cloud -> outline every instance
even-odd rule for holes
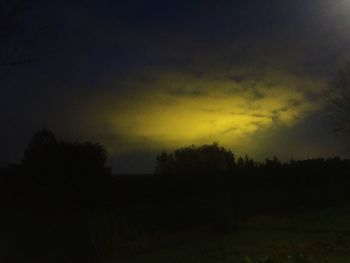
[[[254,138],[263,132],[276,126],[291,127],[303,118],[323,106],[319,100],[310,98],[307,94],[312,93],[320,93],[324,84],[321,80],[306,77],[268,67],[262,70],[235,66],[226,71],[225,74],[218,74],[218,69],[199,76],[191,72],[168,69],[153,69],[116,81],[114,85],[129,87],[113,92],[113,88],[107,93],[108,99],[103,99],[95,106],[100,109],[97,116],[89,115],[99,123],[104,122],[110,132],[118,139],[108,145],[111,151],[116,153],[143,150],[150,150],[171,149],[185,145],[218,142],[226,146],[241,152],[248,152],[258,146]],[[258,72],[253,77],[251,72]]]
[[[274,152],[283,154],[286,148],[297,158],[318,151],[327,154],[331,140],[324,128],[324,119],[319,121],[316,128],[305,128],[308,123],[323,112],[323,103],[320,96],[328,78],[349,52],[349,5],[346,0],[309,2],[300,0],[290,1],[271,1],[267,4],[263,1],[204,1],[194,2],[175,1],[170,4],[165,2],[136,0],[123,3],[119,1],[101,1],[93,3],[78,1],[67,9],[65,1],[50,2],[50,14],[57,18],[59,30],[53,30],[50,42],[40,56],[46,59],[22,67],[7,84],[2,86],[1,109],[0,118],[5,120],[5,128],[1,133],[1,141],[9,146],[1,153],[2,159],[21,154],[26,141],[37,128],[46,127],[53,129],[63,138],[99,141],[109,149],[113,158],[118,155],[121,159],[117,166],[136,155],[139,161],[155,152],[194,143],[209,143],[217,141],[238,152],[267,156]],[[14,137],[18,142],[18,154],[11,153],[9,143]],[[55,51],[50,56],[46,56],[47,48]]]

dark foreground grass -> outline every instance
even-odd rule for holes
[[[135,218],[128,218],[110,207],[46,210],[20,209],[6,210],[6,214],[2,214],[1,225],[0,262],[54,262],[91,262],[156,263],[219,262],[256,263],[287,262],[291,263],[332,262],[350,262],[350,208],[342,207],[310,211],[300,211],[287,214],[261,214],[246,216],[232,221],[231,227],[225,220],[226,225],[220,227],[219,223],[213,221],[201,226],[191,227],[178,226],[171,228],[166,224],[157,228],[153,225],[147,228],[150,224],[151,218],[141,217],[142,213],[138,210]],[[145,224],[136,224],[144,220]]]
[[[57,184],[53,181],[36,181],[30,176],[21,173],[3,177],[0,194],[0,262],[10,263],[23,262],[47,263],[70,262],[78,263],[125,262],[245,262],[249,263],[272,262],[350,262],[349,253],[350,210],[346,208],[350,199],[348,171],[341,165],[336,166],[337,170],[333,172],[333,166],[320,166],[316,163],[317,169],[301,168],[286,169],[282,168],[236,170],[237,174],[225,175],[178,175],[174,176],[158,175],[119,177],[79,181],[78,179]]]
[[[121,261],[125,263],[152,262],[152,263],[171,262],[177,263],[198,262],[242,262],[246,263],[275,262],[288,262],[292,263],[315,262],[332,262],[337,263],[346,262],[350,262],[350,209],[342,207],[315,212],[300,212],[296,214],[291,214],[287,216],[271,215],[259,215],[243,219],[238,224],[236,230],[220,235],[199,239],[194,238],[185,244],[163,249],[146,254],[140,255]]]

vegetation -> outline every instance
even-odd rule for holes
[[[13,1],[1,1],[0,6],[0,82],[9,73],[21,65],[31,63],[33,59],[38,57],[37,50],[42,48],[41,43],[47,36],[47,30],[51,21],[43,15],[37,12],[43,8],[43,4],[38,1],[33,1],[29,2],[24,0],[15,0]]]
[[[327,257],[334,262],[345,262],[349,259],[347,249],[350,239],[346,233],[350,215],[349,205],[350,161],[338,158],[301,160],[282,163],[275,157],[259,163],[247,156],[236,158],[232,152],[216,144],[184,147],[171,153],[161,153],[157,158],[157,166],[155,175],[125,176],[111,176],[106,164],[107,153],[100,144],[88,142],[73,142],[57,139],[53,133],[47,130],[41,130],[34,135],[25,151],[22,163],[1,168],[0,200],[4,214],[1,220],[2,243],[0,258],[2,262],[89,262],[110,262],[123,260],[130,262],[324,262],[319,260]]]
[[[343,133],[347,138],[349,137],[350,125],[350,62],[346,62],[340,70],[335,78],[331,83],[327,92],[327,98],[331,105],[331,113],[333,118],[335,122],[336,131]]]
[[[216,142],[211,145],[207,145],[197,146],[193,145],[175,150],[174,152],[169,154],[164,152],[157,156],[157,164],[156,173],[163,174],[189,174],[191,175],[196,174],[200,175],[207,174],[223,174],[231,172],[236,165],[234,155],[231,151],[219,146]]]
[[[43,130],[36,133],[33,137],[24,153],[24,158],[22,162],[24,169],[40,176],[50,177],[55,176],[63,177],[98,176],[106,174],[107,168],[105,167],[108,155],[103,146],[97,143],[84,142],[82,143],[76,142],[58,141],[53,133],[47,130]]]

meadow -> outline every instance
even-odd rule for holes
[[[82,262],[86,263],[119,262],[239,262],[247,263],[290,262],[350,262],[350,176],[350,160],[337,158],[300,160],[282,163],[275,157],[259,163],[247,157],[235,159],[233,153],[215,144],[182,148],[170,154],[165,153],[159,154],[155,173],[142,175],[112,175],[106,166],[107,154],[101,145],[94,143],[82,143],[58,141],[52,133],[44,130],[35,135],[25,152],[25,158],[21,163],[2,168],[0,172],[0,262]]]
[[[270,170],[267,174],[245,174],[233,176],[171,177],[152,175],[117,177],[108,182],[109,188],[105,187],[99,198],[74,198],[54,200],[45,191],[41,191],[41,197],[36,196],[35,203],[30,198],[31,194],[23,191],[21,195],[28,198],[20,199],[2,205],[0,258],[1,262],[236,262],[248,263],[277,262],[350,262],[350,210],[348,188],[343,172],[332,178],[332,185],[324,175],[327,184],[322,181],[322,177],[318,175],[319,184],[305,184],[305,177],[300,181]]]

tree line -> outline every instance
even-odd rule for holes
[[[318,158],[302,160],[296,160],[292,159],[288,162],[282,162],[275,155],[271,159],[267,158],[263,161],[257,161],[247,155],[236,158],[235,154],[230,150],[228,150],[216,143],[210,144],[198,145],[192,145],[174,150],[175,151],[169,153],[163,152],[156,157],[157,162],[156,169],[156,174],[171,175],[230,175],[230,174],[244,171],[263,170],[293,170],[298,169],[305,170],[305,172],[313,170],[348,169],[350,168],[350,160],[338,157],[326,158]]]
[[[292,160],[288,162],[282,162],[276,157],[259,162],[247,156],[237,158],[234,153],[216,143],[201,145],[192,145],[177,149],[169,153],[163,152],[158,155],[156,169],[154,175],[126,176],[111,175],[111,169],[107,165],[108,153],[101,144],[89,142],[74,142],[58,139],[51,131],[44,129],[36,133],[30,141],[24,153],[23,160],[19,163],[0,168],[0,202],[23,202],[32,204],[45,203],[51,205],[57,201],[64,204],[78,202],[97,202],[99,205],[109,203],[126,207],[132,203],[138,203],[147,200],[153,204],[172,200],[193,199],[212,200],[213,196],[224,199],[230,204],[243,210],[248,208],[252,210],[270,207],[284,207],[295,206],[306,203],[321,204],[342,202],[350,199],[347,189],[350,184],[350,160],[337,157],[325,159]]]

